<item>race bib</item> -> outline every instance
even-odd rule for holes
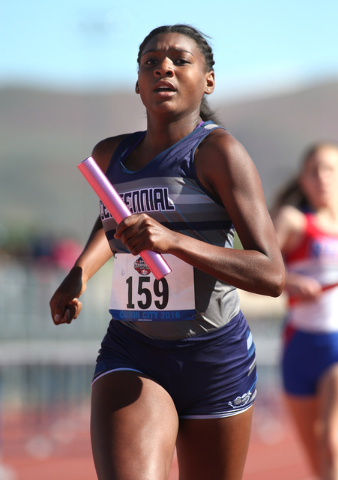
[[[135,321],[167,321],[188,320],[195,316],[194,272],[193,267],[174,256],[168,254],[162,255],[173,271],[158,281],[141,258],[130,254],[115,254],[113,269],[113,282],[109,311],[114,320]]]

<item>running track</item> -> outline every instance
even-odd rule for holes
[[[69,416],[54,414],[46,420],[45,414],[11,415],[3,423],[1,444],[2,448],[0,459],[0,480],[96,480],[91,454],[88,426],[89,413],[87,406],[66,414]],[[282,407],[273,412],[259,408],[254,412],[254,421],[250,447],[243,480],[314,480],[306,465],[301,449],[295,437],[287,416]],[[174,459],[169,480],[178,480],[178,471],[176,459]]]

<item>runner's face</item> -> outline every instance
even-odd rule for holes
[[[338,199],[338,191],[337,187],[338,183],[338,150],[330,147],[322,147],[305,161],[300,178],[300,183],[303,191],[313,206],[317,208],[329,205]]]
[[[176,33],[160,34],[152,38],[145,46],[141,55],[138,78],[138,86],[142,100],[148,111],[153,111],[159,113],[190,113],[195,111],[199,113],[200,103],[204,93],[212,93],[214,85],[214,72],[206,72],[205,61],[203,55],[194,40],[184,35]]]

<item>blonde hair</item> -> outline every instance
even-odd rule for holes
[[[312,208],[306,196],[301,189],[299,182],[299,175],[304,166],[312,156],[322,149],[327,148],[335,150],[338,152],[338,143],[328,141],[313,143],[309,148],[306,149],[301,158],[299,173],[290,179],[288,181],[280,190],[277,194],[273,203],[270,213],[272,217],[276,215],[280,208],[286,205],[291,205],[303,211],[311,211]]]

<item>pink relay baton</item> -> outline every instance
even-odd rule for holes
[[[78,167],[81,172],[118,224],[125,218],[131,215],[131,213],[113,186],[92,157],[89,157],[80,163]],[[158,281],[160,279],[172,271],[167,263],[160,254],[148,250],[145,250],[139,253]]]

